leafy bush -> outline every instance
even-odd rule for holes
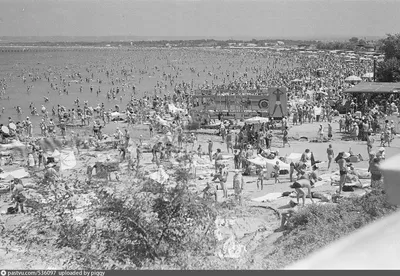
[[[305,207],[291,217],[288,223],[287,230],[282,238],[277,241],[275,251],[268,257],[267,268],[283,268],[291,263],[301,259],[316,250],[338,239],[371,222],[396,210],[396,207],[391,205],[386,201],[386,197],[382,189],[377,189],[361,197],[342,199],[339,204],[333,205],[310,205]]]
[[[46,235],[55,237],[54,246],[69,250],[67,266],[83,269],[112,269],[137,268],[154,263],[159,263],[172,266],[171,262],[183,253],[200,255],[215,244],[214,235],[216,213],[215,209],[197,195],[189,191],[185,185],[177,185],[172,189],[153,181],[146,181],[144,187],[127,182],[119,185],[128,188],[118,190],[113,187],[103,186],[94,192],[91,205],[84,210],[85,218],[80,221],[76,219],[76,214],[71,206],[70,196],[64,200],[54,201],[51,206],[43,204],[29,223],[29,227],[21,227],[14,229],[13,235],[19,236],[19,241],[44,243],[44,235],[38,235],[39,231]]]

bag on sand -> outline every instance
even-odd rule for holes
[[[7,210],[7,214],[16,214],[18,212],[17,208],[13,207],[8,207]]]
[[[350,192],[354,191],[353,187],[351,186],[343,186],[343,189],[341,189],[345,192]]]

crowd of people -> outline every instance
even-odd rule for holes
[[[27,97],[32,96],[36,85],[46,88],[40,110],[32,101],[27,108],[23,102],[13,109],[14,120],[10,115],[7,124],[0,125],[1,134],[5,142],[14,139],[28,141],[35,137],[60,137],[65,140],[70,135],[77,141],[92,140],[98,142],[109,137],[102,130],[116,120],[126,121],[127,125],[122,132],[119,128],[114,134],[115,144],[125,161],[128,155],[136,161],[137,168],[142,164],[143,152],[147,144],[143,136],[132,138],[129,132],[137,125],[148,124],[150,138],[160,132],[167,138],[150,145],[153,163],[160,166],[162,160],[168,160],[174,152],[184,148],[186,152],[192,151],[201,156],[203,151],[194,133],[184,133],[195,120],[190,112],[194,105],[192,97],[198,89],[205,91],[223,91],[232,94],[239,94],[247,90],[260,90],[266,87],[277,86],[287,88],[289,113],[277,124],[272,117],[264,124],[245,124],[236,132],[236,124],[220,118],[221,123],[218,132],[226,146],[226,152],[233,155],[235,171],[233,187],[238,198],[243,187],[243,175],[250,175],[249,159],[257,154],[273,159],[280,153],[271,149],[272,141],[281,138],[282,147],[291,146],[289,140],[290,126],[296,125],[328,122],[327,132],[321,124],[316,132],[321,141],[327,136],[329,141],[333,136],[332,122],[334,117],[339,115],[338,103],[349,102],[346,114],[340,118],[340,129],[350,134],[353,140],[366,141],[369,154],[373,144],[371,134],[381,133],[381,146],[389,146],[396,134],[394,122],[386,120],[383,126],[379,121],[387,115],[398,114],[399,100],[393,97],[387,98],[378,97],[360,106],[361,98],[354,98],[341,92],[355,84],[344,79],[351,75],[361,76],[372,71],[372,60],[356,57],[349,62],[345,57],[327,52],[301,53],[290,51],[247,52],[240,50],[207,50],[197,51],[185,50],[170,53],[160,49],[147,52],[143,49],[137,56],[127,58],[115,55],[106,56],[89,65],[81,64],[71,69],[61,66],[39,70],[33,66],[22,70],[19,81],[25,86]],[[317,162],[312,162],[307,184],[304,180],[304,165],[313,157],[307,150],[301,164],[291,164],[290,179],[296,183],[292,186],[300,193],[316,180]],[[214,151],[213,143],[210,139],[207,149],[208,158],[215,163],[215,180],[219,181],[226,198],[227,171],[221,166],[222,150]],[[278,162],[271,173],[264,168],[259,168],[257,184],[262,189],[265,175],[273,176],[275,183],[279,182],[280,167]],[[8,74],[1,81],[2,98],[13,90],[8,83],[19,80]],[[92,130],[84,138],[82,133],[71,133],[70,128],[78,125]],[[377,165],[376,156],[371,158],[370,169],[378,179]],[[134,141],[137,155],[129,154],[129,146]],[[330,167],[334,156],[332,148],[328,152]],[[347,165],[342,161],[337,161],[342,170]],[[35,122],[30,121],[32,117],[37,118]],[[35,151],[38,156],[42,148]],[[295,170],[299,179],[293,176]],[[25,112],[29,115],[24,121]],[[60,101],[61,97],[69,100]]]

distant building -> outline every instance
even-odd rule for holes
[[[257,44],[252,43],[248,43],[247,46],[248,47],[257,47]]]

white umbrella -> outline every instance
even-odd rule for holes
[[[373,78],[374,76],[375,75],[371,72],[367,72],[369,73],[366,73],[361,77],[366,78]]]
[[[15,130],[16,130],[16,125],[14,123],[10,123],[9,126],[10,129]]]
[[[9,134],[9,130],[7,126],[2,126],[1,128],[2,132],[7,133],[5,134]]]
[[[245,120],[246,123],[252,124],[259,123],[268,122],[269,120],[268,118],[256,116],[257,117],[253,117]]]
[[[299,83],[303,81],[299,79],[295,79],[290,82],[296,83]]]
[[[350,76],[346,78],[345,81],[348,82],[361,81],[363,80],[359,77],[355,76]]]

